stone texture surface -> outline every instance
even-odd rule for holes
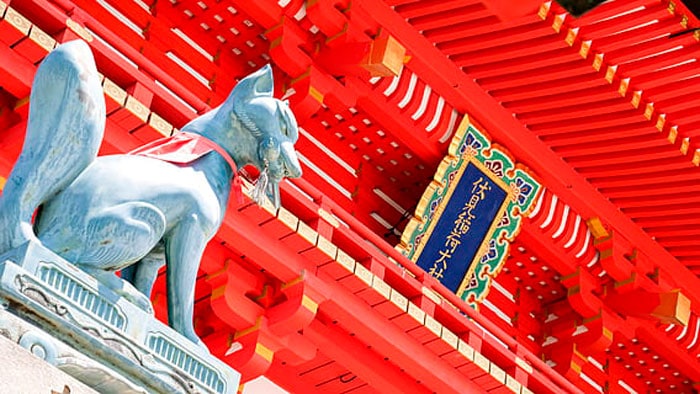
[[[100,284],[93,278],[37,243],[31,242],[0,256],[0,334],[34,353],[53,365],[101,393],[127,394],[166,393],[204,393],[231,394],[236,393],[241,375],[214,357],[204,348],[197,346],[144,311]]]
[[[28,351],[0,335],[0,379],[4,392],[23,394],[39,393],[80,394],[95,394],[98,393],[69,375],[32,354]]]

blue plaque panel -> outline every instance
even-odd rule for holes
[[[463,290],[465,279],[469,277],[485,250],[485,246],[503,214],[508,193],[503,182],[495,176],[480,163],[470,160],[461,174],[457,183],[446,196],[447,202],[442,202],[442,210],[437,212],[438,220],[431,223],[433,228],[428,230],[428,239],[423,244],[416,261],[418,265],[452,291],[458,294]]]
[[[522,218],[527,217],[539,195],[540,185],[523,165],[515,162],[504,148],[492,143],[465,115],[455,133],[446,155],[417,205],[414,215],[406,226],[397,249],[469,304],[476,308],[487,295],[493,279],[500,271],[508,256],[510,244],[519,233]]]

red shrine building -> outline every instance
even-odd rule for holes
[[[282,183],[282,209],[257,205],[248,197],[230,203],[226,220],[202,260],[196,291],[195,328],[214,355],[242,373],[242,383],[263,376],[293,393],[691,393],[700,386],[700,111],[700,23],[690,0],[610,0],[577,17],[555,1],[435,0],[0,0],[0,173],[3,183],[23,143],[33,74],[49,51],[62,42],[81,38],[90,44],[102,77],[108,116],[102,154],[121,153],[175,132],[189,120],[221,103],[239,79],[269,63],[274,71],[276,97],[286,97],[298,120],[300,136],[296,146],[305,174]],[[167,320],[163,279],[157,281],[152,298],[158,319]],[[452,285],[446,282],[447,271],[460,264],[466,268]],[[480,207],[497,198],[489,223]],[[465,244],[473,249],[469,258],[451,258]],[[256,180],[257,172],[248,169],[246,187]],[[464,193],[457,182],[470,177]],[[453,210],[459,215],[440,222]],[[429,252],[438,256],[420,263]]]

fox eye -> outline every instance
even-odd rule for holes
[[[286,137],[290,138],[289,133],[287,120],[281,113],[278,119],[279,119],[279,124],[281,133]]]

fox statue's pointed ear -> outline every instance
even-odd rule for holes
[[[243,103],[247,102],[256,97],[272,97],[274,92],[273,75],[271,67],[268,63],[262,68],[240,80],[231,93],[226,101],[232,103],[235,109],[236,108]]]
[[[269,64],[267,64],[254,73],[246,78],[252,78],[254,81],[254,88],[256,95],[266,95],[272,97],[274,92],[273,75],[271,67]]]

